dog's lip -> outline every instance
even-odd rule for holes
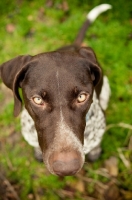
[[[54,175],[56,175],[60,177],[68,176],[72,176],[78,173],[79,172],[75,170],[73,171],[69,174],[68,173],[63,175],[58,171],[54,171]]]

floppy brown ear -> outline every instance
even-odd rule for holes
[[[89,47],[84,47],[80,48],[79,52],[83,57],[88,59],[90,71],[91,73],[91,77],[93,81],[94,86],[96,86],[99,82],[102,76],[102,71],[99,65],[95,54],[93,50]]]
[[[13,91],[14,97],[14,116],[18,116],[19,112],[20,114],[22,103],[22,101],[19,95],[20,94],[15,94],[14,87],[14,82],[16,79],[16,77],[19,72],[24,66],[25,65],[31,60],[32,56],[28,55],[24,55],[26,56],[19,56],[13,59],[6,62],[1,65],[0,66],[1,77],[4,84]]]

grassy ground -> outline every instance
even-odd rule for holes
[[[14,119],[13,114],[13,101],[12,94],[0,82],[0,166],[1,170],[0,181],[4,179],[8,183],[5,187],[0,188],[0,200],[4,199],[5,190],[7,192],[7,185],[14,191],[14,196],[7,199],[29,199],[42,200],[75,199],[79,200],[84,199],[94,199],[99,200],[107,199],[118,200],[116,199],[128,200],[132,199],[132,186],[131,182],[132,178],[132,109],[132,20],[132,0],[125,2],[122,0],[115,1],[109,0],[106,2],[111,4],[113,8],[100,16],[88,31],[84,41],[85,44],[92,47],[95,51],[103,69],[105,74],[109,77],[112,93],[109,107],[106,113],[107,125],[106,133],[102,142],[103,154],[97,162],[93,163],[86,163],[80,173],[75,177],[58,178],[49,174],[43,164],[36,162],[33,156],[33,150],[23,139],[20,133],[20,129],[19,118]],[[20,0],[14,1],[5,0],[0,2],[0,10],[1,14],[0,21],[0,25],[1,29],[0,34],[0,63],[1,63],[21,54],[29,54],[34,55],[41,52],[53,50],[66,44],[70,44],[74,39],[80,27],[85,19],[87,12],[95,6],[105,1],[93,0],[72,1],[68,0],[62,1],[42,0],[38,1],[32,0],[24,1]]]

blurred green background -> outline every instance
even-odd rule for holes
[[[16,120],[13,116],[13,100],[11,92],[0,82],[0,180],[7,180],[9,186],[15,193],[11,192],[13,197],[8,199],[20,199],[24,200],[28,199],[43,200],[75,199],[80,200],[82,199],[97,200],[109,199],[114,200],[131,200],[132,198],[132,119],[132,0],[117,0],[119,1],[109,0],[105,1],[101,0],[72,0],[74,1],[66,0],[26,0],[28,1],[20,0],[5,0],[0,2],[0,63],[4,62],[18,55],[27,54],[34,55],[42,52],[54,50],[62,46],[73,42],[77,34],[79,29],[86,18],[87,13],[94,7],[102,3],[108,3],[112,5],[112,9],[100,15],[87,32],[84,42],[84,44],[93,48],[102,67],[105,74],[108,76],[112,92],[109,106],[106,113],[107,127],[106,133],[103,139],[102,144],[103,152],[99,160],[94,163],[86,162],[81,172],[76,176],[72,177],[60,178],[49,174],[43,164],[36,161],[33,155],[33,149],[23,139],[20,133],[20,127],[19,116]],[[0,182],[0,200],[4,200],[4,195],[7,195],[7,187],[3,187],[3,182]]]

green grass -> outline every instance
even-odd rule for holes
[[[34,55],[41,52],[54,50],[64,45],[73,42],[76,35],[83,22],[88,11],[97,5],[104,2],[103,0],[83,1],[73,1],[67,0],[69,7],[68,11],[61,10],[62,1],[56,1],[52,7],[48,7],[45,1],[40,0],[39,2],[34,0],[22,1],[10,1],[6,0],[0,3],[1,16],[0,21],[0,25],[1,29],[0,34],[0,63],[4,62],[18,55],[25,54],[29,54]],[[128,0],[126,3],[122,0],[116,1],[110,0],[106,2],[111,3],[113,8],[100,16],[89,29],[84,40],[85,44],[92,47],[95,51],[105,74],[108,76],[112,92],[108,110],[106,112],[106,119],[108,125],[122,122],[126,124],[132,125],[132,1]],[[74,190],[74,186],[80,179],[76,177],[70,177],[62,179],[49,174],[43,164],[37,163],[33,157],[33,150],[23,139],[20,134],[20,129],[19,118],[14,119],[13,114],[13,104],[12,98],[9,104],[4,104],[4,99],[7,98],[0,90],[0,112],[0,141],[4,147],[0,153],[0,165],[2,165],[7,176],[13,184],[19,185],[18,191],[22,200],[29,199],[31,193],[36,200],[38,195],[40,200],[51,199],[57,200],[60,199],[81,199],[85,196],[94,192],[94,181],[86,185],[85,192],[81,193],[77,192],[77,189]],[[131,164],[132,150],[127,148],[129,140],[132,135],[132,130],[124,127],[113,126],[106,133],[102,142],[103,153],[100,159],[96,162],[92,164],[86,163],[84,167],[85,176],[104,183],[109,180],[96,174],[96,170],[103,166],[104,160],[112,156],[116,156],[119,160],[119,172],[117,179],[119,182],[119,187],[131,191],[132,189],[131,183],[132,177],[132,173],[131,169],[125,166],[119,155],[118,149],[126,148],[123,154]],[[10,141],[10,137],[14,132],[19,134],[19,140],[14,143]],[[61,193],[62,189],[67,191],[71,190],[74,194],[74,198]],[[13,31],[9,31],[9,25],[13,26]],[[3,144],[2,140],[7,141]]]

